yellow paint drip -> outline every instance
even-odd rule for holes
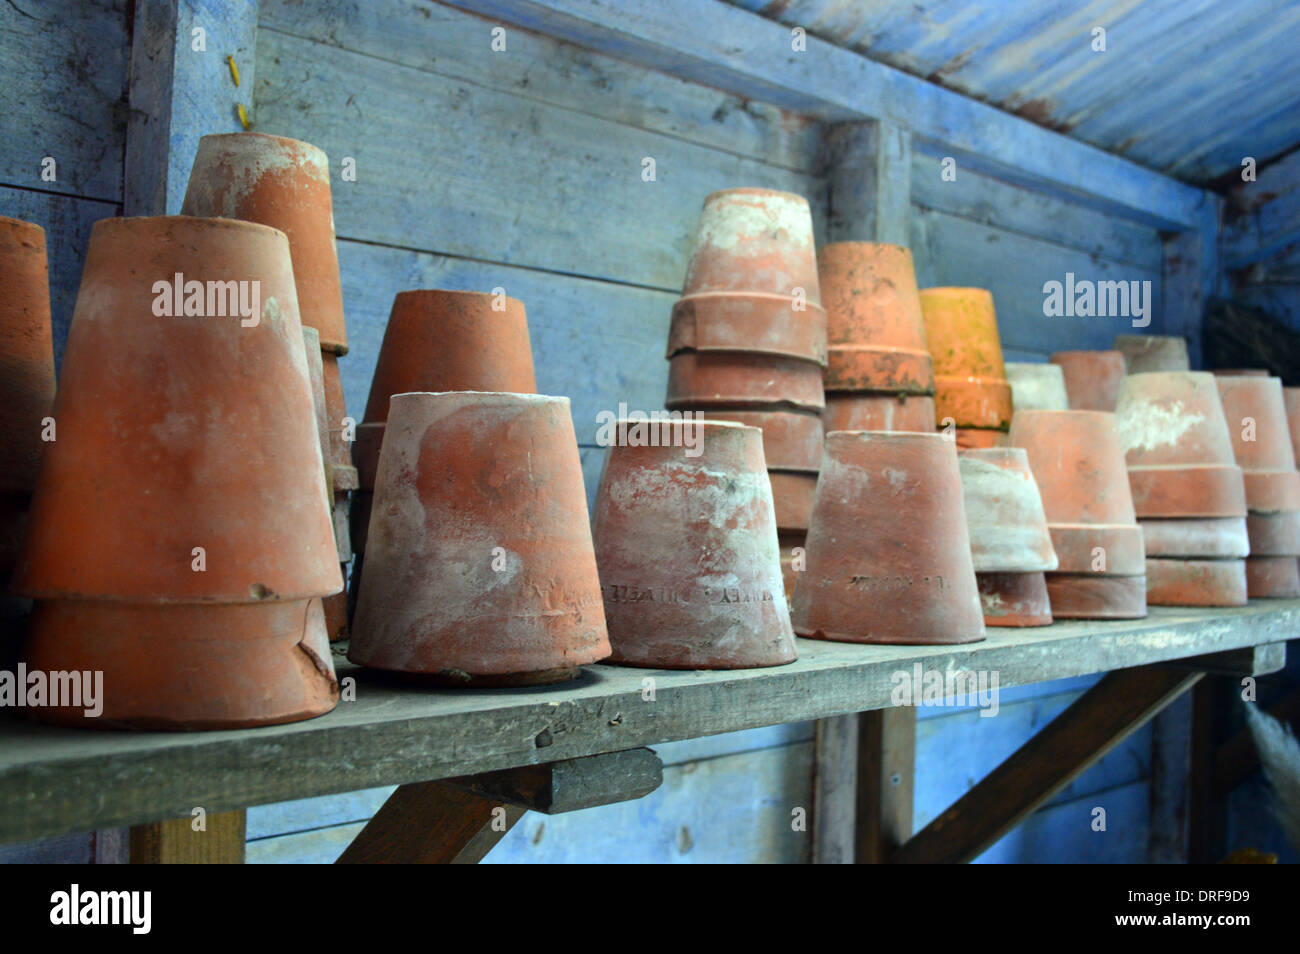
[[[228,55],[227,60],[232,77],[233,80],[236,87],[240,87],[240,78],[238,69],[232,55]]]

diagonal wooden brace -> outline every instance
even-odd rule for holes
[[[639,798],[656,789],[662,782],[662,763],[651,750],[642,748],[445,780],[400,785],[339,858],[337,863],[478,863],[528,810],[554,814]]]

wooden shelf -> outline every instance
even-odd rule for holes
[[[185,734],[66,730],[37,725],[13,716],[0,719],[0,841],[11,841],[188,816],[196,805],[210,813],[376,786],[438,779],[609,752],[706,735],[889,707],[894,673],[921,665],[927,670],[996,670],[1000,688],[1283,643],[1300,629],[1300,600],[1256,601],[1246,608],[1210,611],[1153,608],[1145,621],[1067,622],[1032,630],[991,630],[985,642],[953,647],[875,647],[799,640],[799,661],[780,668],[723,672],[674,672],[605,666],[589,666],[580,680],[560,686],[507,690],[439,690],[392,686],[338,659],[341,677],[356,678],[356,697],[322,718],[296,724],[250,730]],[[1280,645],[1256,654],[1260,672],[1279,667],[1285,653]]]

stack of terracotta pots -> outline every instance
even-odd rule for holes
[[[1045,575],[1054,618],[1132,619],[1146,616],[1146,587],[1142,528],[1138,525],[1125,468],[1125,458],[1114,414],[1089,411],[1029,411],[1016,412],[1010,431],[1010,444],[1024,449],[1041,494],[1058,567]]]
[[[46,439],[58,436],[45,427],[54,401],[55,383],[45,232],[39,225],[0,216],[0,358],[0,431],[5,437],[6,453],[0,461],[0,591],[4,590],[19,555],[30,501]]]
[[[1215,376],[1237,463],[1242,469],[1248,514],[1246,520],[1250,554],[1246,559],[1247,590],[1250,597],[1298,597],[1300,593],[1300,483],[1280,379],[1260,373]]]
[[[1133,374],[1164,371],[1186,371],[1190,370],[1189,355],[1186,338],[1178,336],[1167,336],[1144,334],[1118,334],[1114,342],[1114,348],[1122,353],[1128,374]]]
[[[97,719],[72,700],[28,711],[34,718],[66,724],[180,729],[225,728],[287,722],[321,714],[334,707],[338,694],[320,599],[343,588],[333,537],[288,241],[282,231],[229,219],[163,217],[102,220],[93,229],[53,413],[59,432],[46,449],[33,501],[26,547],[14,577],[14,591],[37,599],[23,656],[30,669],[102,672],[102,711]],[[235,287],[251,318],[202,307],[216,288]]]
[[[798,575],[792,605],[794,631],[801,636],[849,642],[907,644],[948,644],[978,641],[985,636],[983,612],[974,569],[955,444],[943,434],[912,432],[833,431],[827,434],[825,459],[808,536],[808,567]]]
[[[1198,606],[1234,606],[1247,602],[1245,558],[1249,550],[1246,527],[1246,498],[1241,470],[1234,461],[1232,441],[1214,377],[1207,372],[1167,371],[1130,374],[1125,378],[1118,399],[1116,415],[1125,452],[1134,503],[1145,532],[1148,600],[1155,605]]]
[[[936,426],[946,432],[952,431],[959,448],[1004,446],[1012,416],[1012,391],[1007,379],[991,292],[985,289],[941,287],[921,290],[920,295],[929,352],[933,360],[936,379]]]
[[[779,665],[795,660],[794,639],[783,584],[772,496],[759,429],[723,421],[672,422],[654,446],[627,439],[629,424],[621,421],[603,470],[595,504],[594,537],[614,663],[670,669],[728,669]]]
[[[1057,352],[1050,355],[1050,361],[1062,368],[1069,409],[1115,412],[1120,387],[1127,372],[1124,355],[1119,350],[1101,351],[1078,350]]]
[[[968,530],[986,626],[1017,627],[1048,625],[1053,621],[1045,574],[1058,568],[1042,500],[1025,451],[1017,447],[966,449],[958,453]]]
[[[1054,363],[1033,363],[1007,362],[1005,366],[1007,379],[1011,387],[1014,410],[1070,410],[1063,369]]]
[[[349,493],[358,487],[358,475],[351,458],[351,435],[337,359],[348,351],[334,228],[328,157],[321,149],[302,141],[258,133],[245,132],[202,136],[181,210],[184,215],[237,219],[260,223],[281,230],[288,236],[303,325],[318,331],[322,363],[322,377],[329,433],[326,463],[329,476],[337,554],[344,571],[353,556],[348,531]],[[347,637],[346,593],[340,593],[324,601],[331,640]]]
[[[397,394],[390,398],[375,479],[373,510],[349,653],[352,662],[435,684],[475,686],[540,684],[574,678],[582,665],[604,659],[610,652],[577,444],[567,397],[459,391]]]
[[[359,473],[359,490],[355,493],[350,537],[357,557],[352,576],[354,600],[365,570],[365,552],[381,447],[385,434],[391,396],[407,392],[485,391],[529,394],[537,390],[524,303],[503,295],[455,290],[408,290],[395,296],[375,369],[363,420],[357,430],[356,457]]]
[[[786,566],[791,568],[793,551],[803,544],[814,499],[822,452],[823,371],[827,363],[827,315],[822,307],[811,214],[807,201],[801,196],[766,189],[744,188],[718,191],[705,198],[680,299],[673,308],[667,353],[670,365],[666,406],[671,410],[698,412],[707,418],[760,427]]]

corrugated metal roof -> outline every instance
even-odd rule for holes
[[[1300,4],[1293,0],[941,0],[727,0],[732,3],[867,56],[1007,110],[1180,179],[1206,184],[1239,171],[1243,157],[1252,156],[1260,166],[1300,145]],[[1105,52],[1093,51],[1093,29],[1105,28]]]

